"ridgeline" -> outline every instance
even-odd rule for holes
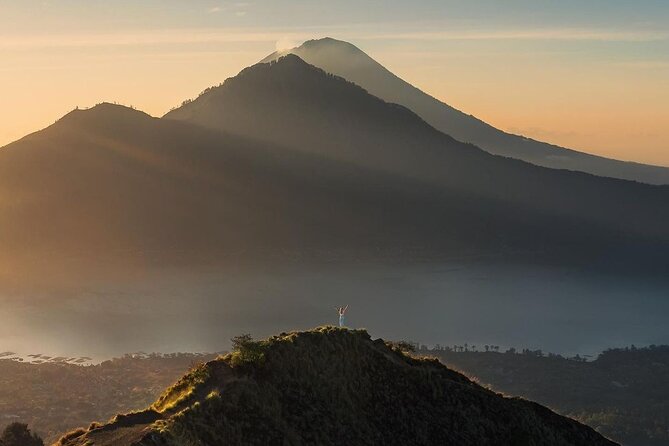
[[[615,445],[591,429],[571,419],[560,416],[537,404],[516,398],[507,398],[483,388],[433,359],[414,358],[403,352],[401,348],[380,339],[372,340],[366,331],[321,327],[311,331],[285,333],[260,342],[246,340],[233,352],[195,368],[173,386],[146,410],[116,417],[106,425],[92,424],[88,430],[81,429],[65,435],[59,442],[59,446],[131,446],[170,446],[200,444],[253,445],[373,445],[428,445],[439,444],[476,445],[586,445]]]

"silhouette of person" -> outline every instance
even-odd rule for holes
[[[337,309],[339,317],[339,327],[344,327],[345,325],[345,314],[348,308],[348,305],[344,306],[346,307],[338,307]]]

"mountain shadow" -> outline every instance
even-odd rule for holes
[[[417,445],[456,444],[464,446],[504,445],[589,446],[615,444],[578,422],[558,415],[540,405],[516,398],[505,398],[481,387],[433,359],[415,359],[379,339],[373,341],[365,331],[323,327],[311,331],[286,333],[258,342],[245,340],[237,351],[196,368],[170,388],[158,401],[145,411],[118,416],[105,425],[94,424],[87,430],[78,430],[64,436],[59,442],[59,446],[158,446],[196,444],[264,445],[269,444],[307,445],[354,444]]]
[[[362,86],[372,94],[387,101],[408,107],[435,128],[459,140],[477,145],[490,153],[523,160],[541,166],[585,172],[601,176],[632,180],[652,184],[669,184],[669,168],[615,160],[580,152],[501,131],[473,116],[462,112],[436,99],[401,79],[352,44],[330,38],[311,40],[294,49],[272,53],[261,62],[273,61],[289,53],[297,55],[307,62]]]
[[[1,263],[12,266],[11,270],[67,267],[70,260],[84,271],[89,267],[137,264],[185,264],[256,260],[321,255],[335,255],[339,251],[355,250],[356,255],[375,255],[377,249],[401,250],[427,243],[424,233],[434,233],[436,212],[425,200],[437,204],[432,190],[417,182],[401,181],[390,174],[243,137],[211,131],[190,124],[153,118],[143,113],[117,105],[101,104],[91,109],[74,111],[47,129],[31,135],[0,150],[0,223]],[[446,244],[456,243],[452,237],[439,237]],[[31,280],[39,281],[40,275],[30,273]]]
[[[566,250],[580,256],[597,244],[596,253],[603,245],[627,253],[638,251],[644,257],[650,251],[664,251],[669,234],[667,227],[669,220],[669,187],[648,185],[573,172],[542,168],[520,161],[491,155],[469,144],[461,143],[435,129],[406,108],[378,99],[354,84],[309,65],[296,56],[288,55],[272,63],[254,65],[218,87],[209,89],[195,100],[167,114],[164,119],[184,121],[210,128],[295,148],[299,152],[382,172],[395,176],[394,184],[407,181],[422,184],[431,190],[430,206],[445,217],[438,225],[455,239],[471,241],[474,247],[477,239],[494,239],[496,247],[550,251],[552,255]]]

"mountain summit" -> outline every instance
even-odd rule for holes
[[[258,342],[244,340],[237,351],[196,368],[174,385],[150,408],[144,411],[118,416],[106,425],[93,424],[88,430],[76,431],[63,437],[59,446],[175,446],[200,444],[213,445],[424,445],[451,444],[462,446],[510,445],[561,446],[615,446],[612,442],[578,422],[558,415],[540,405],[514,398],[505,398],[481,387],[433,359],[417,359],[403,353],[399,347],[372,339],[365,331],[323,327],[311,331],[286,333]]]
[[[267,63],[289,54],[297,55],[307,62],[362,86],[372,94],[387,101],[408,107],[435,128],[459,140],[472,143],[491,153],[527,161],[540,166],[586,172],[597,175],[638,181],[651,184],[669,184],[669,168],[615,160],[579,152],[504,132],[427,94],[396,76],[358,48],[350,43],[330,38],[311,40],[294,49],[272,53],[260,62]]]
[[[384,221],[401,220],[433,226],[432,247],[437,240],[456,240],[470,247],[483,245],[525,250],[546,249],[552,256],[564,249],[581,254],[594,244],[619,248],[627,244],[625,238],[641,236],[659,241],[652,249],[663,249],[669,237],[669,212],[664,205],[669,197],[669,188],[598,177],[577,172],[549,169],[516,160],[492,155],[470,144],[462,143],[437,130],[407,108],[379,99],[351,82],[308,64],[296,55],[287,55],[274,62],[254,65],[219,86],[208,90],[197,99],[167,114],[163,119],[181,121],[211,129],[277,144],[287,153],[300,153],[328,160],[350,168],[363,169],[392,177],[387,184],[361,179],[358,185],[395,198],[406,196],[410,189],[412,206]],[[350,184],[350,179],[341,178],[343,184]]]

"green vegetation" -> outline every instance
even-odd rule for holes
[[[582,357],[565,358],[555,354],[545,354],[541,351],[508,349],[506,353],[497,353],[499,349],[477,352],[457,346],[430,350],[420,349],[420,353],[434,355],[451,367],[473,377],[480,383],[505,394],[522,396],[545,405],[564,415],[572,417],[591,426],[604,435],[625,445],[636,446],[659,446],[669,444],[669,346],[632,347],[605,351],[593,361],[587,361]]]
[[[413,353],[416,351],[416,347],[413,343],[405,341],[387,341],[386,344],[390,349],[404,353]]]
[[[193,396],[196,387],[205,383],[210,376],[209,371],[205,364],[200,364],[192,370],[171,387],[159,398],[157,402],[153,404],[152,409],[161,412],[166,412],[183,403]]]
[[[477,445],[595,446],[613,444],[589,428],[540,406],[520,399],[508,399],[483,388],[431,358],[416,358],[405,353],[403,343],[389,346],[382,340],[372,340],[365,330],[351,330],[327,326],[304,332],[283,333],[263,341],[254,341],[246,334],[235,339],[236,351],[195,368],[154,405],[162,410],[129,415],[103,426],[70,435],[59,443],[64,446],[96,445],[101,446],[183,446],[200,444],[253,445],[281,444],[294,445],[380,444],[389,445],[429,445],[438,444]]]
[[[253,365],[254,364],[258,365],[262,363],[264,359],[264,351],[267,344],[261,341],[254,341],[250,334],[242,334],[231,339],[233,350],[230,361],[233,366]]]
[[[32,433],[26,424],[22,424],[17,422],[13,422],[4,429],[0,438],[0,446],[44,446],[43,440],[37,435]]]

